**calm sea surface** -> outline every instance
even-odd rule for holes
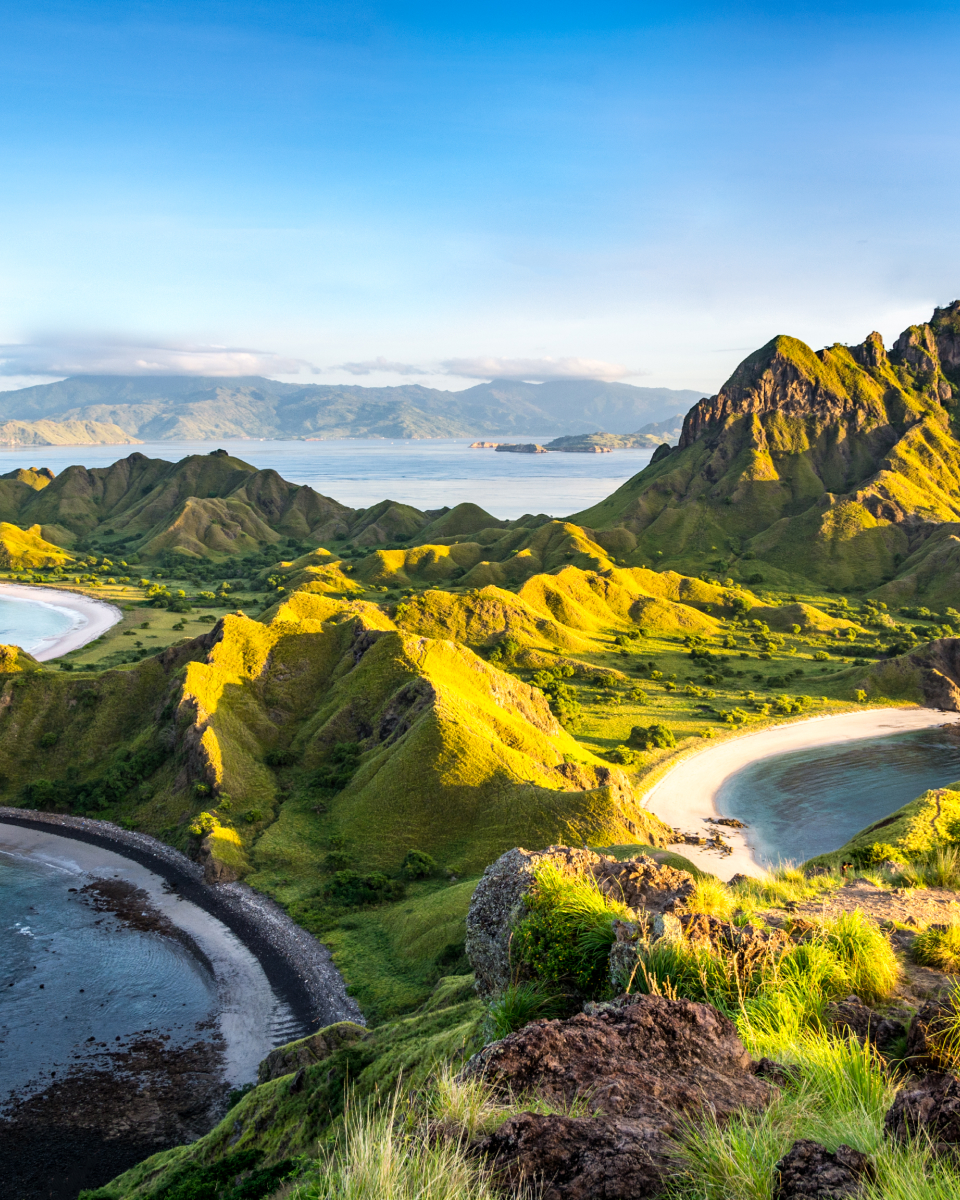
[[[75,627],[81,618],[68,610],[34,600],[12,598],[0,595],[0,644],[16,645],[32,653],[44,649]]]
[[[472,501],[500,519],[512,519],[531,512],[563,517],[599,502],[650,462],[651,450],[622,450],[607,454],[556,453],[529,455],[469,449],[471,439],[405,440],[350,440],[315,442],[235,440],[212,442],[157,442],[140,445],[49,447],[0,450],[0,474],[28,466],[48,466],[57,474],[70,465],[105,466],[136,451],[171,461],[220,447],[259,468],[272,468],[291,482],[302,483],[351,507],[368,507],[388,498],[425,510]],[[547,441],[532,434],[516,441]]]
[[[933,787],[941,787],[960,779],[960,742],[935,728],[814,748],[760,759],[728,778],[715,797],[718,811],[746,822],[751,828],[751,841],[762,859],[774,864],[781,860],[801,861],[838,848],[856,833]]]
[[[0,850],[0,1100],[11,1089],[36,1081],[67,1064],[73,1051],[88,1049],[88,1039],[110,1043],[148,1028],[169,1033],[174,1041],[196,1039],[196,1023],[215,1015],[218,997],[215,981],[187,950],[174,940],[122,927],[82,900],[77,888],[87,881],[72,871]]]

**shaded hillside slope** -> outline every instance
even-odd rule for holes
[[[622,529],[635,539],[634,554],[694,569],[711,564],[721,571],[754,558],[778,572],[844,588],[871,588],[895,577],[905,559],[918,551],[940,524],[960,519],[960,448],[953,423],[960,329],[960,301],[903,333],[888,354],[875,332],[860,346],[832,346],[816,353],[797,339],[779,336],[742,362],[717,396],[701,401],[687,414],[680,442],[600,504],[571,518],[589,530]]]

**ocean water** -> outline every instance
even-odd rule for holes
[[[838,848],[860,830],[887,815],[932,787],[941,787],[960,779],[960,741],[937,727],[917,731],[805,749],[759,760],[729,777],[717,792],[716,803],[719,812],[742,820],[750,826],[750,840],[762,860],[771,865],[781,861],[800,861]],[[876,839],[883,841],[882,829]]]
[[[78,889],[87,880],[67,868],[0,849],[0,1103],[11,1090],[50,1081],[51,1072],[63,1070],[75,1052],[87,1049],[87,1039],[112,1044],[148,1028],[170,1034],[172,1044],[197,1040],[196,1024],[215,1014],[219,992],[212,976],[184,946],[169,938],[125,928],[81,899]]]
[[[240,440],[212,442],[156,442],[140,445],[49,447],[0,450],[0,474],[23,467],[47,466],[57,474],[73,463],[91,467],[106,466],[134,452],[171,461],[219,447],[261,469],[272,468],[289,481],[304,484],[353,508],[368,507],[387,498],[425,510],[467,502],[476,503],[500,519],[514,519],[529,512],[563,517],[597,503],[648,464],[652,453],[650,449],[621,450],[606,454],[553,453],[542,455],[511,454],[469,449],[471,439],[402,440],[352,439],[315,442]],[[531,435],[512,439],[520,442],[550,440]]]
[[[0,599],[0,644],[16,645],[30,652],[37,652],[47,648],[79,624],[84,623],[84,618],[78,614],[52,604],[32,599],[20,599],[2,595]]]

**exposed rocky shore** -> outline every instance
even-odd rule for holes
[[[127,830],[105,821],[0,806],[0,822],[41,830],[110,849],[149,868],[170,883],[180,894],[222,922],[255,954],[275,991],[287,1001],[296,1016],[308,1026],[323,1027],[345,1019],[363,1023],[363,1017],[355,1001],[347,995],[345,985],[325,946],[296,924],[276,903],[240,882],[213,885],[205,883],[203,869],[179,851],[146,834]]]

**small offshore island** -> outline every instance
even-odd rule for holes
[[[29,1126],[33,1158],[21,1156],[18,1200],[47,1196],[93,1200],[320,1200],[376,1194],[363,1172],[389,1155],[409,1176],[444,1178],[449,1196],[525,1198],[534,1179],[544,1200],[835,1195],[928,1199],[958,1194],[960,991],[960,301],[885,346],[879,336],[818,351],[782,335],[746,358],[717,395],[693,404],[673,447],[661,435],[651,463],[601,503],[566,518],[497,519],[471,503],[426,512],[389,500],[358,510],[219,451],[168,462],[135,452],[106,468],[14,472],[0,479],[0,562],[8,584],[106,601],[119,619],[45,661],[11,644],[0,649],[0,826],[51,829],[160,864],[166,855],[202,895],[264,906],[275,932],[237,934],[265,967],[284,930],[295,940],[286,968],[328,948],[349,996],[322,1026],[266,1053],[248,1087],[214,1095],[205,1117],[140,1161],[83,1155],[80,1145],[113,1138],[109,1100],[43,1125],[43,1099],[22,1091],[0,1113],[10,1160]],[[802,862],[782,864],[718,798],[741,771],[770,769],[796,750],[861,754],[898,739],[919,738],[928,781],[881,814],[846,804],[850,836]],[[0,981],[30,1004],[32,973]],[[129,1095],[150,1098],[126,1064]]]

